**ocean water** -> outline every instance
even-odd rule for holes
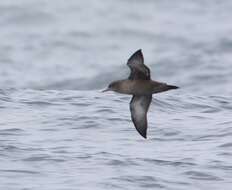
[[[165,0],[121,0],[117,1],[107,0],[66,1],[62,0],[1,0],[0,5],[0,164],[0,190],[67,190],[112,189],[139,190],[143,189],[192,190],[219,189],[228,190],[232,189],[232,56],[232,29],[231,18],[232,1],[206,0],[202,1],[180,0],[169,1]],[[130,119],[129,104],[131,97],[114,93],[101,93],[101,89],[105,88],[111,81],[127,77],[129,73],[126,62],[130,55],[138,49],[143,49],[145,62],[150,68],[153,79],[179,86],[180,89],[154,95],[148,114],[148,139],[143,139],[136,131]]]

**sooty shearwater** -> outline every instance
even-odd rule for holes
[[[110,91],[114,91],[119,93],[133,95],[132,100],[131,98],[130,104],[131,118],[134,124],[136,129],[139,133],[139,134],[145,138],[147,138],[147,112],[152,99],[152,94],[167,91],[173,89],[177,89],[177,86],[169,85],[165,83],[160,82],[151,80],[150,73],[150,69],[144,64],[144,60],[143,55],[141,49],[137,51],[128,59],[127,64],[131,71],[128,79],[120,80],[110,83],[107,89],[103,90],[103,92]]]

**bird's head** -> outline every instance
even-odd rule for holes
[[[113,91],[117,92],[120,87],[120,81],[113,81],[115,82],[111,82],[106,89],[101,92]]]

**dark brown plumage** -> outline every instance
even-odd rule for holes
[[[147,137],[147,112],[149,108],[152,98],[152,94],[162,92],[173,89],[177,89],[177,86],[170,85],[156,81],[151,80],[150,75],[150,71],[148,67],[144,64],[144,60],[143,55],[141,50],[138,50],[128,59],[127,64],[131,71],[130,75],[129,75],[128,79],[116,81],[112,82],[104,92],[107,91],[114,91],[120,93],[133,95],[130,104],[131,117],[136,129],[139,133],[139,134],[145,138]]]

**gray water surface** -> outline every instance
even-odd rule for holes
[[[31,190],[122,189],[137,190],[146,189],[194,190],[217,189],[230,190],[232,186],[232,90],[231,86],[232,66],[232,33],[231,15],[232,1],[207,0],[203,1],[179,0],[168,1],[106,0],[67,1],[23,0],[16,1],[2,0],[0,4],[0,117],[0,189],[9,190]],[[127,77],[129,73],[126,63],[129,56],[139,48],[143,50],[146,64],[150,67],[153,79],[179,86],[180,89],[154,95],[148,115],[148,139],[143,139],[136,131],[130,119],[129,104],[131,97],[113,93],[100,93],[101,89],[107,86],[110,81]]]

